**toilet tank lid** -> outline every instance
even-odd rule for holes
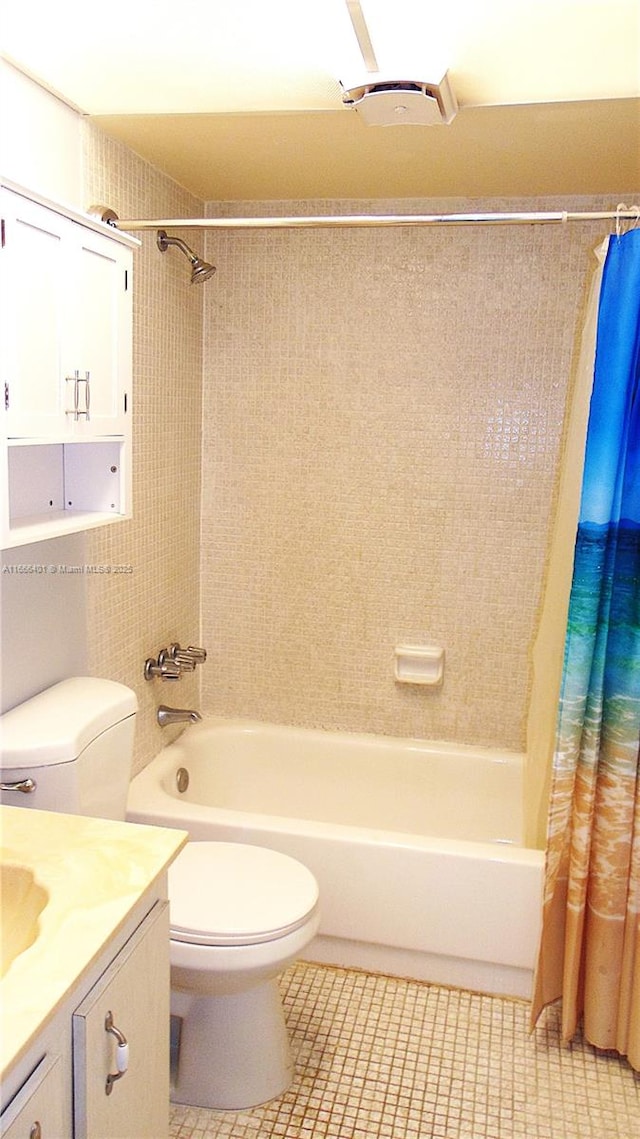
[[[75,677],[63,680],[3,714],[0,718],[0,765],[4,768],[28,768],[72,761],[78,757],[86,747],[104,731],[134,714],[137,709],[137,700],[134,692],[120,683],[106,679],[87,677]]]

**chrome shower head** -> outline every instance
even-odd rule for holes
[[[189,260],[192,266],[191,279],[191,284],[209,279],[216,271],[216,267],[208,263],[196,255],[185,242],[178,238],[174,237],[169,237],[165,230],[159,230],[157,234],[157,244],[160,251],[164,253],[170,245],[177,245]]]
[[[198,257],[192,263],[191,284],[198,282],[203,282],[207,280],[217,272],[216,267]]]

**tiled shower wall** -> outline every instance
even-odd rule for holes
[[[90,533],[88,562],[132,566],[132,574],[88,577],[90,671],[132,684],[140,699],[135,764],[138,770],[172,735],[154,724],[158,702],[198,706],[197,676],[172,687],[142,680],[142,661],[167,641],[202,638],[210,654],[201,676],[201,709],[290,723],[522,747],[529,685],[529,660],[543,578],[565,408],[594,245],[607,230],[600,222],[553,227],[209,232],[205,251],[219,271],[203,288],[188,285],[188,265],[176,250],[160,255],[150,230],[135,257],[134,406],[134,520]],[[203,206],[159,172],[88,124],[85,128],[85,199],[104,201],[125,217],[198,216]],[[556,201],[449,201],[395,202],[215,203],[209,210],[229,214],[454,211],[557,208]],[[446,651],[445,685],[435,690],[397,685],[393,678],[393,645],[435,639]],[[599,199],[562,199],[561,208],[610,207]],[[203,381],[202,538],[200,542],[201,377]],[[204,234],[184,232],[185,240],[202,249]]]
[[[532,645],[541,594],[565,412],[587,286],[596,262],[591,251],[608,230],[605,222],[559,226],[255,231],[208,231],[206,256],[219,267],[205,294],[201,579],[203,638],[211,654],[203,678],[203,704],[208,711],[299,724],[523,748]],[[582,198],[570,201],[466,201],[209,203],[211,214],[361,213],[611,208],[611,202]],[[393,680],[394,645],[427,641],[441,643],[446,653],[444,685],[437,689],[400,685]]]
[[[90,673],[122,681],[136,690],[139,702],[136,732],[135,770],[141,768],[177,731],[158,728],[154,714],[159,703],[198,708],[198,677],[184,677],[176,684],[143,680],[143,661],[169,642],[196,643],[199,635],[199,551],[202,301],[201,287],[190,287],[188,263],[176,249],[162,255],[156,246],[156,231],[145,231],[134,257],[133,520],[89,532],[87,562],[96,565],[131,567],[131,572],[91,575],[87,578]],[[121,144],[110,141],[96,128],[85,124],[84,173],[85,202],[110,205],[121,218],[202,216],[202,204]],[[202,234],[183,232],[184,240],[197,246]]]

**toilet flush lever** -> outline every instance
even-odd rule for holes
[[[37,785],[35,781],[31,778],[28,778],[13,782],[0,782],[0,791],[14,791],[26,794],[35,792]]]
[[[105,1020],[105,1031],[113,1035],[116,1039],[116,1064],[117,1072],[108,1074],[106,1079],[105,1094],[110,1096],[114,1083],[117,1081],[127,1072],[129,1060],[129,1046],[125,1036],[113,1023],[112,1011],[108,1011]]]

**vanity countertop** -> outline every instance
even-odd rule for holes
[[[22,1055],[84,973],[91,966],[154,881],[163,874],[188,839],[185,831],[16,807],[0,806],[0,857],[2,862],[27,867],[50,896],[39,917],[39,934],[34,942],[14,959],[0,981],[0,1077]]]

